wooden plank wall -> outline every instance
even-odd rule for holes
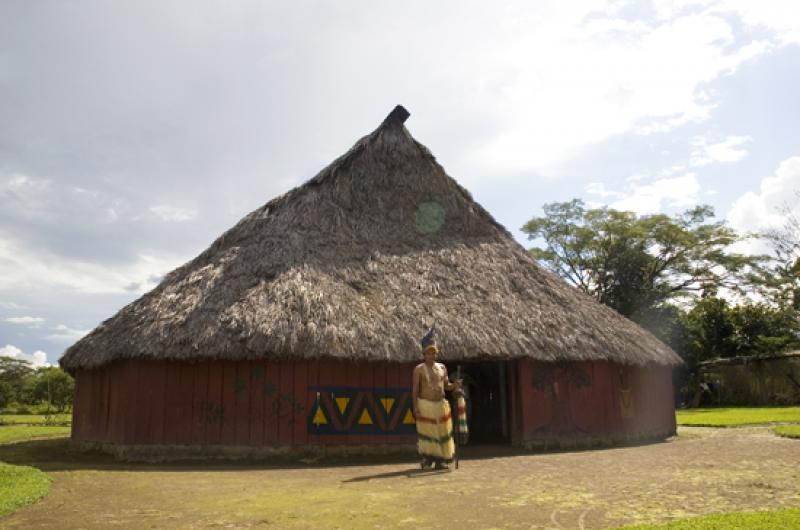
[[[410,407],[411,365],[387,363],[353,363],[327,359],[295,362],[250,361],[240,362],[216,361],[189,363],[162,361],[121,361],[96,370],[82,370],[77,373],[72,436],[75,440],[127,444],[293,446],[329,444],[409,443],[416,440],[406,424],[402,435],[381,433],[389,424],[385,416],[376,417],[375,409],[384,405],[380,399],[388,389],[409,395],[394,402],[388,418],[399,407]],[[322,434],[313,432],[312,420],[316,411],[319,389],[329,404],[339,410],[336,397],[350,396],[344,413],[336,420],[341,429],[330,428]],[[370,407],[369,419],[362,416],[364,405]]]
[[[402,425],[402,414],[395,415],[410,406],[410,395],[400,393],[385,416],[377,417],[374,412],[383,406],[381,389],[410,389],[412,365],[391,363],[376,364],[324,360],[283,363],[262,361],[181,363],[121,361],[98,370],[81,371],[77,374],[72,436],[75,440],[132,444],[217,444],[262,446],[412,443],[414,438],[407,425],[403,434],[382,434],[394,419],[394,426]],[[643,436],[675,432],[674,400],[670,367],[622,367],[605,361],[549,365],[521,359],[509,371],[512,426],[512,437],[515,441],[567,436]],[[327,407],[324,416],[332,427],[315,430],[312,422],[319,400]],[[622,389],[628,385],[633,410],[623,418]],[[359,424],[365,404],[375,428]],[[330,410],[342,412],[336,419],[331,416]]]
[[[569,437],[632,437],[665,434],[675,431],[674,400],[670,368],[660,366],[626,367],[606,362],[586,362],[550,364],[527,360],[519,360],[516,367],[517,376],[513,387],[521,412],[515,435],[523,440],[530,440]],[[623,415],[625,389],[629,392],[631,408]]]

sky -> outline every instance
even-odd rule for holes
[[[718,219],[744,234],[781,225],[781,208],[800,208],[800,7],[795,0],[709,0],[480,2],[465,0],[392,2],[349,0],[344,2],[194,1],[44,1],[0,3],[0,355],[54,365],[68,346],[156,285],[166,273],[196,256],[244,215],[308,179],[378,125],[398,102],[412,113],[405,126],[474,197],[527,248],[531,245],[519,228],[549,203],[581,198],[591,206],[606,205],[643,214],[678,213],[696,204],[712,204]],[[766,250],[756,241],[738,247],[746,253]]]

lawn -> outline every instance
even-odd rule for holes
[[[678,410],[676,414],[678,424],[686,426],[700,426],[723,427],[779,423],[800,423],[800,407],[766,407],[712,408]]]
[[[0,462],[0,517],[11,513],[18,507],[36,502],[45,496],[50,488],[51,480],[46,474],[35,468],[27,466],[19,466],[11,465]]]
[[[33,503],[43,498],[49,491],[51,480],[45,473],[33,467],[12,465],[0,461],[0,517],[7,515],[22,506]],[[5,425],[0,424],[0,444],[25,441],[38,438],[53,437],[59,437],[69,435],[71,428],[67,425],[42,425],[41,416],[34,416],[32,421],[40,423],[36,425],[20,423],[7,421]],[[29,420],[27,416],[14,416],[15,420]],[[6,420],[9,416],[4,416],[2,420]]]
[[[776,426],[773,430],[777,435],[789,438],[793,438],[800,439],[800,425],[788,425],[784,426]]]
[[[789,509],[772,512],[737,512],[685,519],[659,525],[645,525],[627,526],[619,530],[738,530],[742,529],[781,530],[792,528],[800,528],[800,509]]]
[[[71,428],[70,426],[21,425],[0,425],[0,444],[4,443],[17,442],[37,438],[61,436],[69,435]]]

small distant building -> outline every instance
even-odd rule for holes
[[[708,386],[701,404],[752,405],[785,405],[800,404],[800,350],[769,356],[744,356],[706,361],[699,364],[700,382]]]
[[[419,339],[432,323],[437,325],[442,362],[465,378],[470,390],[471,441],[534,447],[662,439],[676,432],[671,369],[682,359],[650,333],[540,267],[514,238],[449,175],[403,125],[409,113],[399,106],[377,128],[308,182],[250,213],[193,260],[168,274],[159,286],[132,303],[71,347],[59,362],[77,378],[72,437],[77,442],[99,444],[124,455],[142,449],[154,454],[184,448],[216,451],[236,447],[273,451],[344,450],[356,452],[414,445],[415,427],[411,409],[411,371],[421,361]]]

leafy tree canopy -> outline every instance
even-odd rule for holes
[[[771,267],[765,270],[761,282],[766,288],[771,300],[782,306],[800,310],[800,219],[792,205],[787,202],[778,210],[784,221],[783,226],[760,235],[769,241],[775,253],[775,259]],[[800,203],[800,191],[795,191],[794,198],[796,203]]]
[[[689,342],[686,354],[687,360],[690,364],[709,359],[724,357],[762,355],[772,355],[797,346],[800,341],[798,335],[799,328],[793,310],[762,304],[744,304],[731,306],[722,298],[710,297],[701,300],[687,313],[684,320],[688,333]]]
[[[20,401],[24,391],[25,382],[35,371],[29,362],[24,360],[4,356],[0,356],[0,382],[6,383],[12,390],[13,395],[12,400]]]
[[[74,391],[74,380],[69,374],[57,367],[46,367],[34,369],[28,361],[6,357],[0,357],[0,408],[14,402],[31,405],[43,402],[49,403],[61,413],[72,405]]]
[[[74,390],[74,381],[72,377],[60,368],[52,367],[38,369],[36,378],[31,381],[30,395],[36,402],[44,402],[49,404],[56,408],[58,412],[62,412],[68,409],[72,405]]]
[[[722,222],[710,223],[706,220],[714,215],[713,208],[707,205],[695,207],[672,217],[662,214],[639,216],[632,212],[619,211],[605,207],[588,209],[579,198],[569,202],[551,203],[544,206],[544,217],[534,217],[521,228],[529,238],[542,244],[530,250],[531,255],[546,267],[590,295],[628,317],[655,307],[669,300],[695,294],[710,294],[721,287],[739,291],[752,270],[759,266],[763,258],[730,253],[727,248],[741,238]]]
[[[14,395],[14,390],[12,386],[6,381],[0,380],[0,409],[4,408],[13,401]]]
[[[10,380],[14,378],[20,378],[31,373],[35,370],[28,361],[21,359],[17,359],[12,357],[0,356],[0,379],[5,380]]]

